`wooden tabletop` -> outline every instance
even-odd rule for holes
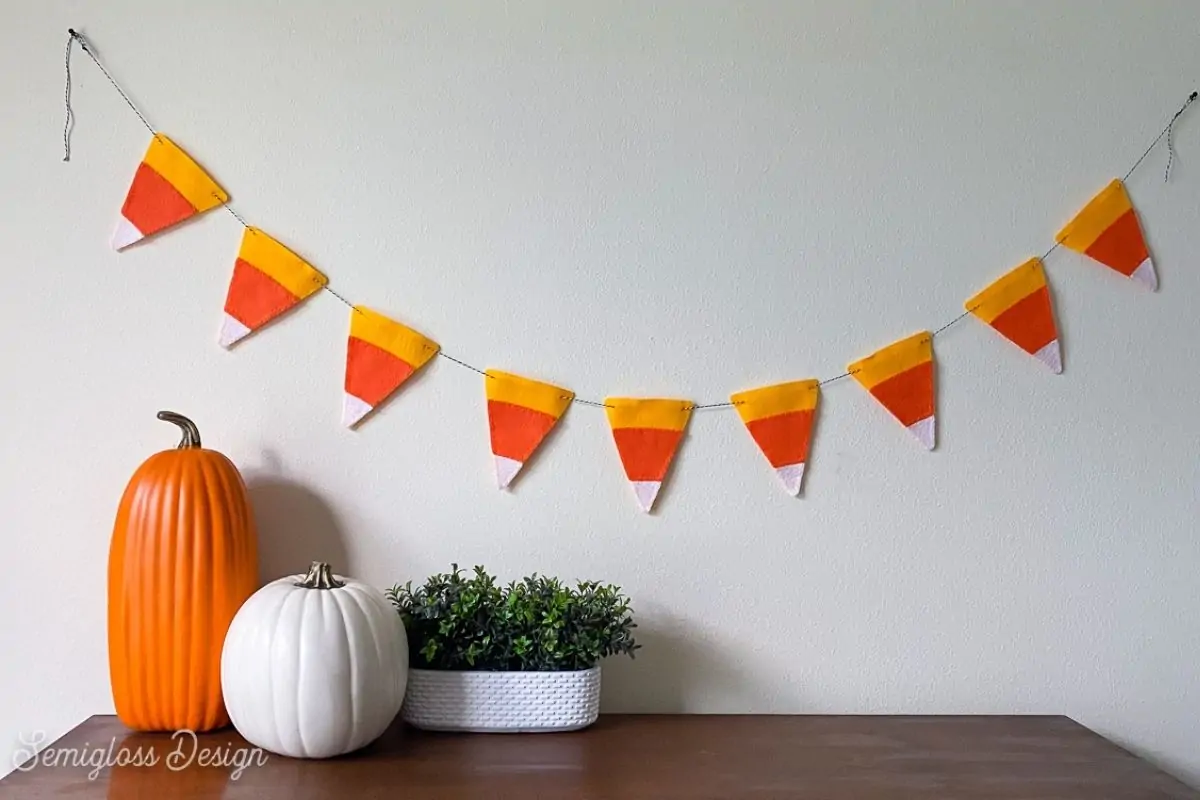
[[[254,751],[232,729],[196,737],[130,733],[110,716],[93,716],[42,752],[37,760],[0,781],[0,799],[256,798],[264,799],[355,798],[389,800],[516,798],[655,800],[706,798],[902,800],[906,798],[1081,800],[1200,800],[1200,794],[1066,717],[680,716],[609,716],[583,732],[562,734],[427,735],[397,724],[378,742],[355,755],[324,761],[298,761]]]

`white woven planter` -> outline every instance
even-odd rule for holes
[[[598,718],[602,671],[598,666],[588,670],[557,672],[507,672],[410,670],[402,713],[403,719],[416,727],[428,730],[453,731],[530,733],[578,730],[591,724]]]

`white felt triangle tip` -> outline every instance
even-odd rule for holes
[[[1156,272],[1153,264],[1151,258],[1146,258],[1130,276],[1131,279],[1145,286],[1152,291],[1156,291],[1158,287],[1158,282]]]
[[[1058,339],[1052,341],[1034,353],[1035,357],[1046,365],[1056,374],[1061,374],[1063,370],[1060,347]]]
[[[804,463],[788,465],[776,469],[777,474],[783,484],[786,491],[793,497],[798,497],[800,492],[804,470]]]
[[[935,417],[931,416],[908,426],[909,430],[927,450],[933,450],[935,445]]]
[[[523,466],[523,462],[498,455],[494,456],[495,464],[495,471],[498,488],[503,489],[507,488]]]
[[[224,314],[218,340],[221,347],[228,348],[249,334],[252,330],[239,321],[228,314]]]
[[[111,245],[115,251],[120,251],[129,246],[144,238],[143,234],[125,217],[121,216],[111,239]]]
[[[657,495],[661,487],[661,482],[653,481],[635,481],[631,483],[639,504],[643,511],[648,513],[651,511]]]
[[[343,400],[342,423],[346,428],[351,428],[356,425],[373,410],[373,407],[357,397],[345,392]]]

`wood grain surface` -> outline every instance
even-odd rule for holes
[[[232,729],[196,737],[130,733],[112,716],[93,716],[53,744],[32,768],[15,772],[0,782],[0,799],[259,798],[263,799],[374,798],[393,800],[516,798],[659,800],[707,798],[900,800],[904,798],[976,800],[1200,800],[1200,794],[1066,717],[1027,716],[901,717],[875,716],[607,716],[585,731],[565,734],[491,735],[425,734],[396,723],[382,739],[360,753],[327,761],[300,761],[238,749],[250,747]],[[106,766],[90,777],[97,765],[123,756],[157,764]],[[224,765],[201,766],[202,753]],[[240,772],[228,762],[246,763]]]

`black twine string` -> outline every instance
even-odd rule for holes
[[[70,134],[73,127],[74,116],[71,107],[71,48],[75,40],[102,72],[130,108],[153,135],[157,136],[157,132],[99,60],[83,36],[71,27],[65,53],[66,83],[65,94],[66,118],[64,126],[64,161],[70,161]],[[1124,175],[1123,181],[1129,178],[1163,139],[1167,140],[1168,159],[1163,181],[1168,181],[1175,157],[1172,127],[1199,95],[1194,90],[1170,119],[1168,123]],[[457,365],[486,377],[491,377],[482,369],[439,350],[438,355]],[[954,326],[970,314],[972,310],[967,310],[933,331],[930,337],[936,337]],[[736,404],[731,402],[693,404],[691,408],[696,410],[733,408]],[[572,403],[593,407],[610,408],[605,402],[572,397]],[[326,284],[322,288],[353,310],[358,311],[354,304]],[[817,385],[822,386],[842,380],[854,374],[848,371],[819,381]],[[226,210],[245,227],[250,227],[243,217],[226,202],[221,201]],[[1043,261],[1062,245],[1057,241],[1042,256]]]
[[[328,283],[324,283],[321,288],[357,313],[358,313],[357,307],[350,301],[330,287]]]
[[[964,311],[964,312],[949,322],[936,329],[931,335],[931,337],[936,337],[950,328],[962,320],[972,312],[969,311]]]
[[[1164,183],[1169,182],[1170,175],[1175,156],[1173,140],[1173,120],[1172,125],[1168,127],[1167,142],[1168,160],[1164,172]]]
[[[819,381],[818,385],[821,386],[842,380],[843,379],[851,376],[852,373],[848,372],[845,372],[836,376]]]
[[[572,402],[586,406],[608,408],[614,407],[611,405],[601,402],[577,398],[573,398]]]
[[[441,350],[438,350],[438,355],[460,366],[475,372],[486,377],[489,377],[485,371],[466,362],[452,356]]]
[[[1164,183],[1169,182],[1171,171],[1175,158],[1175,154],[1173,136],[1173,126],[1189,105],[1197,99],[1198,93],[1194,91],[1187,100],[1171,119],[1167,127],[1167,141],[1168,159],[1164,174]]]
[[[1132,174],[1142,163],[1164,137],[1170,137],[1175,123],[1178,119],[1197,98],[1198,93],[1194,90],[1188,97],[1180,108],[1173,115],[1167,125],[1150,144],[1125,175],[1123,180],[1127,180]],[[1170,167],[1170,159],[1169,157],[1168,168],[1168,176]]]
[[[64,63],[66,76],[64,94],[65,115],[63,131],[64,162],[69,162],[71,153],[70,134],[73,127],[74,117],[71,101],[72,82],[71,71],[71,57],[73,45],[76,38],[72,30],[65,45]]]
[[[222,206],[240,223],[249,230],[251,227],[245,219],[230,205],[228,201],[221,199],[218,195],[213,195],[220,200]]]
[[[67,53],[67,70],[69,79],[70,49],[70,41],[77,41],[82,49],[102,72],[126,103],[152,135],[157,135],[157,131],[150,124],[145,117],[100,61],[83,35],[72,28],[68,29],[69,39]]]

